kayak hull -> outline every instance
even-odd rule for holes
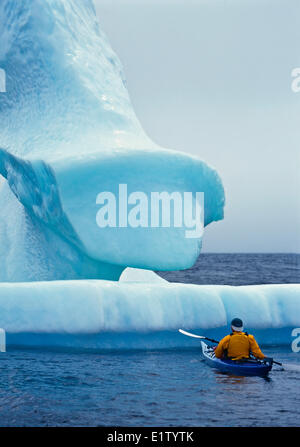
[[[202,352],[205,360],[210,366],[215,368],[222,372],[242,376],[267,376],[272,368],[272,364],[259,361],[235,361],[228,359],[220,359],[216,358],[213,349],[205,343],[201,341]]]

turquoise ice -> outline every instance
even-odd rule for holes
[[[117,279],[125,266],[166,270],[187,268],[193,265],[201,249],[201,237],[186,239],[184,228],[99,228],[96,223],[96,197],[102,190],[117,194],[119,184],[127,184],[128,192],[141,191],[150,196],[151,191],[205,192],[205,225],[223,218],[224,192],[221,180],[216,171],[201,160],[183,153],[161,148],[152,142],[143,130],[132,108],[121,64],[100,28],[91,0],[24,0],[3,0],[0,6],[0,31],[1,35],[0,66],[6,71],[8,93],[0,95],[0,173],[7,180],[0,191],[1,220],[0,225],[0,281],[21,281],[91,278]]]
[[[169,283],[160,278],[156,280],[154,273],[125,270],[120,281],[94,280],[68,281],[55,281],[24,283],[0,283],[0,327],[4,327],[7,333],[7,344],[28,345],[44,345],[68,347],[82,347],[94,349],[167,348],[173,347],[198,346],[200,341],[178,334],[178,328],[195,331],[201,334],[210,334],[215,338],[225,335],[228,331],[231,319],[237,315],[241,316],[248,331],[254,330],[260,344],[292,344],[292,329],[300,327],[300,284],[240,286],[202,286],[198,285]]]
[[[0,230],[0,326],[6,330],[8,344],[100,348],[193,346],[196,341],[178,334],[179,327],[218,334],[225,330],[231,318],[238,314],[249,328],[256,328],[260,343],[290,343],[292,327],[300,327],[300,285],[251,286],[241,287],[170,284],[148,269],[167,270],[188,268],[193,265],[201,250],[202,237],[187,239],[184,228],[99,228],[96,223],[97,206],[96,198],[103,190],[116,193],[120,184],[126,184],[129,192],[204,192],[205,225],[223,219],[224,189],[218,173],[199,158],[156,146],[144,132],[132,108],[121,64],[99,27],[92,0],[0,0],[0,68],[6,72],[6,93],[0,93]]]

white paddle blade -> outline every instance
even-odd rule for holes
[[[206,337],[190,333],[181,329],[179,329],[179,332],[187,336],[188,336],[201,339],[205,339]]]

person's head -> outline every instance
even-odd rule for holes
[[[232,331],[241,332],[243,331],[243,324],[242,320],[238,318],[234,318],[231,322],[231,327]]]

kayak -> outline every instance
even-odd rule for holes
[[[240,360],[236,361],[229,359],[219,359],[215,356],[213,348],[209,346],[201,340],[202,351],[205,361],[212,367],[216,368],[224,373],[228,373],[243,376],[266,376],[272,368],[272,362],[266,362],[253,359]]]

